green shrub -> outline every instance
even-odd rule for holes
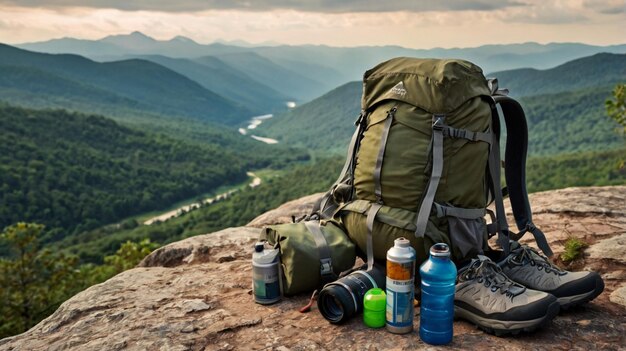
[[[576,238],[570,238],[566,241],[564,246],[565,250],[560,257],[562,261],[566,263],[571,262],[581,257],[584,249],[589,246],[588,244]]]

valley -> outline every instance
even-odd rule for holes
[[[76,140],[76,149],[100,152],[110,145],[128,173],[125,181],[73,176],[71,185],[81,185],[80,192],[49,180],[43,185],[7,177],[4,183],[14,185],[0,194],[6,203],[19,203],[20,213],[9,207],[0,208],[0,225],[5,226],[18,220],[38,221],[47,225],[46,241],[53,243],[70,236],[77,245],[90,235],[84,234],[101,226],[140,219],[139,223],[165,222],[195,214],[192,208],[206,207],[207,199],[220,198],[225,204],[245,195],[231,193],[247,180],[247,173],[265,169],[278,171],[284,182],[290,170],[308,162],[311,167],[320,167],[323,160],[344,154],[360,108],[361,82],[343,83],[350,75],[341,62],[355,52],[373,50],[365,48],[348,49],[271,47],[265,48],[208,47],[195,45],[197,56],[165,55],[166,46],[175,44],[151,40],[135,33],[127,37],[121,36],[88,45],[122,46],[126,39],[147,43],[142,52],[88,53],[95,61],[76,55],[35,53],[3,45],[0,67],[6,74],[0,77],[0,91],[5,102],[5,130],[24,130],[20,133],[9,132],[4,139],[35,146],[16,153],[10,144],[5,145],[6,175],[33,168],[33,159],[43,162],[41,169],[52,174],[64,174],[63,168],[56,170],[53,159],[37,156],[38,148],[46,144],[57,158],[60,154],[50,142],[55,139],[70,141],[82,132],[70,136],[57,127],[75,123],[78,131],[101,118],[103,128]],[[619,150],[624,142],[614,131],[616,125],[604,116],[604,101],[610,94],[612,86],[626,78],[626,55],[603,53],[576,59],[551,68],[518,69],[493,73],[500,79],[501,86],[510,86],[512,95],[520,98],[529,122],[529,155],[533,158],[572,155]],[[79,162],[85,174],[112,155],[90,156]],[[88,117],[72,112],[41,112],[10,107],[13,105],[29,108],[61,108],[82,113],[99,113],[105,117]],[[124,133],[142,133],[151,141],[144,144],[124,143]],[[150,160],[149,146],[166,140],[170,154],[159,151],[156,160]],[[165,191],[145,180],[150,171],[157,177],[170,176]],[[332,174],[323,176],[317,188],[305,183],[302,195],[329,185]],[[137,187],[112,196],[113,184],[122,184],[131,181]],[[524,49],[514,45],[490,48],[482,53],[496,55],[501,51]],[[112,139],[106,123],[129,129]],[[24,125],[25,120],[12,118],[14,114],[35,116],[35,124]],[[381,48],[374,57],[399,53],[399,49]],[[147,236],[158,242],[180,236],[163,234]],[[60,123],[39,132],[43,119]],[[539,52],[548,53],[563,47],[546,45]],[[567,184],[551,184],[535,184],[538,190]],[[178,164],[182,160],[197,173],[185,171]],[[468,49],[457,52],[469,57],[479,52]],[[65,200],[50,200],[58,197],[67,191],[73,194]],[[53,44],[21,46],[40,50]],[[334,89],[320,85],[320,81],[338,86]],[[41,197],[32,196],[33,189],[40,189]],[[66,51],[78,53],[87,47],[79,50],[64,47]],[[318,59],[311,61],[309,57],[315,51]],[[199,202],[201,195],[213,193]],[[623,47],[610,48],[620,53]],[[176,43],[179,49],[188,44]],[[581,48],[581,54],[592,49]],[[92,251],[86,257],[96,257]]]
[[[574,44],[516,44],[475,48],[418,50],[395,47],[340,48],[308,46],[238,47],[226,45],[203,45],[176,39],[162,42],[136,33],[93,41],[58,41],[12,46],[0,44],[0,227],[7,228],[21,222],[44,224],[38,239],[43,249],[73,260],[75,271],[93,275],[85,286],[101,281],[116,273],[108,265],[116,254],[131,247],[153,248],[185,238],[246,224],[253,218],[290,200],[328,189],[339,173],[360,107],[362,83],[358,80],[364,70],[385,59],[399,55],[428,57],[454,55],[477,61],[521,102],[527,114],[529,133],[527,185],[530,192],[577,186],[626,184],[624,136],[615,132],[618,125],[606,116],[605,103],[615,85],[626,82],[626,46],[596,47]],[[0,259],[12,255],[5,241],[0,241]]]

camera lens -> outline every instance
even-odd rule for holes
[[[334,282],[327,284],[320,292],[318,299],[318,308],[325,319],[334,324],[342,323],[354,315],[363,311],[363,298],[366,292],[372,288],[379,287],[384,289],[385,277],[384,272],[376,267],[369,271],[356,271]]]
[[[353,301],[352,302],[351,293],[343,286],[338,284],[332,283],[321,291],[318,300],[318,308],[324,317],[332,323],[340,323],[344,321],[345,317],[354,314],[356,308]]]

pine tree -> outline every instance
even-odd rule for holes
[[[605,104],[607,112],[609,116],[623,127],[623,133],[626,133],[626,84],[618,84],[614,89],[612,99],[606,100]]]
[[[78,277],[78,257],[60,253],[56,254],[48,249],[41,249],[39,239],[44,228],[41,224],[19,223],[6,228],[1,234],[0,238],[10,250],[10,256],[0,259],[0,337],[8,336],[25,331],[40,321],[52,312],[66,299],[81,288]]]

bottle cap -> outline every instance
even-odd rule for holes
[[[379,328],[385,326],[386,300],[386,294],[381,288],[374,288],[369,290],[368,290],[364,297],[363,304],[364,308],[363,313],[363,320],[365,325],[371,328]]]
[[[259,242],[255,243],[255,248],[254,246],[255,252],[262,252],[264,249],[264,243],[262,242]]]
[[[430,249],[430,255],[434,257],[449,257],[450,255],[450,250],[448,245],[444,243],[438,243],[433,245]]]
[[[409,247],[410,245],[410,241],[407,239],[403,237],[401,237],[394,240],[394,246],[397,247]]]
[[[386,309],[386,296],[385,292],[380,288],[372,288],[365,293],[364,300],[364,307],[370,310],[379,311]]]

